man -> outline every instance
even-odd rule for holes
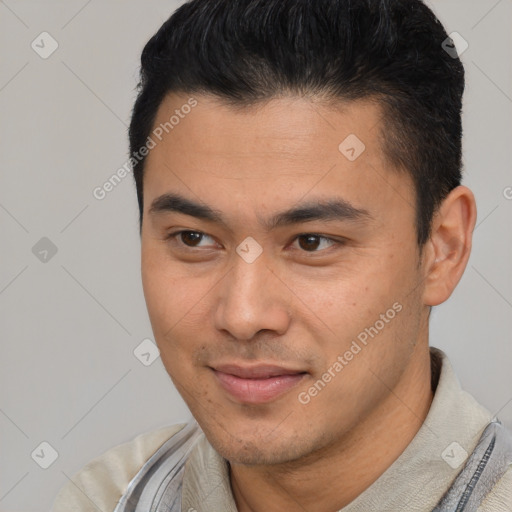
[[[469,257],[476,214],[474,195],[461,182],[461,104],[465,73],[457,55],[446,50],[447,34],[431,11],[419,0],[194,0],[181,6],[146,45],[142,54],[141,84],[130,127],[130,147],[140,210],[143,286],[151,323],[165,368],[197,421],[144,434],[92,461],[59,493],[53,511],[295,511],[512,511],[512,444],[510,433],[483,407],[461,389],[444,352],[429,346],[429,310],[448,299],[462,276]]]

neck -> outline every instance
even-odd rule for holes
[[[230,476],[233,493],[239,512],[275,512],[285,510],[314,510],[320,512],[331,512],[347,505],[374,483],[402,453],[417,433],[427,416],[433,397],[431,385],[431,370],[428,344],[418,344],[410,365],[397,385],[377,409],[348,434],[320,454],[316,454],[308,460],[296,461],[293,465],[259,466],[230,465]]]

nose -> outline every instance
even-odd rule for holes
[[[263,254],[252,263],[248,263],[237,255],[234,258],[233,267],[222,280],[217,288],[218,295],[216,298],[215,325],[217,329],[227,331],[236,339],[245,341],[250,340],[261,330],[267,330],[280,335],[287,331],[290,321],[289,305],[290,301],[290,291],[274,272],[268,266]]]

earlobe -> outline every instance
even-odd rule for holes
[[[476,220],[476,205],[473,193],[466,186],[458,186],[450,192],[438,209],[432,222],[432,231],[428,249],[430,257],[425,259],[426,266],[425,271],[426,278],[424,292],[424,304],[431,306],[440,304],[448,299],[460,280],[466,267],[470,255],[472,240],[472,235]]]

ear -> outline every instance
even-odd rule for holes
[[[472,243],[472,235],[476,220],[476,205],[474,196],[470,189],[464,186],[459,186],[452,190],[442,203],[433,218],[431,236],[425,247],[424,269],[425,283],[423,298],[425,305],[434,306],[442,303],[449,298],[461,278],[469,259]]]

